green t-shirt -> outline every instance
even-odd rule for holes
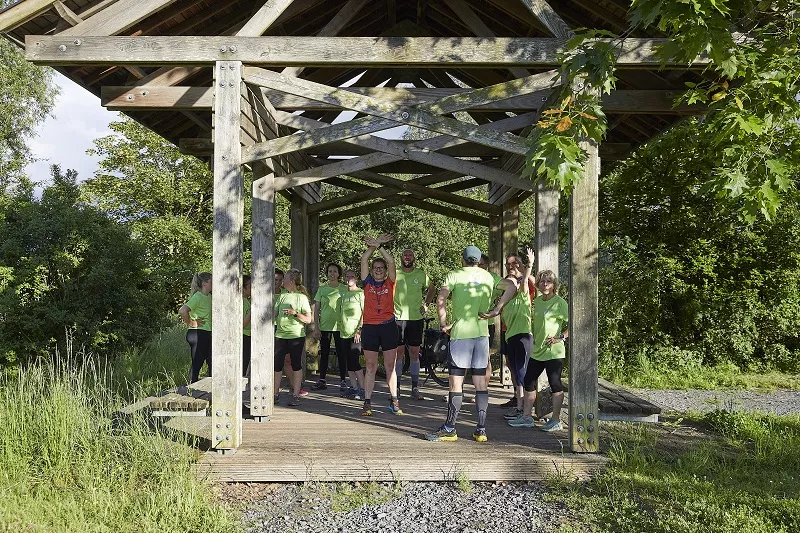
[[[249,299],[243,297],[243,318],[247,316],[251,308],[251,304]],[[251,336],[251,328],[249,322],[248,325],[243,328],[243,334],[246,336]]]
[[[200,291],[196,291],[185,304],[190,309],[189,316],[190,320],[202,320],[203,324],[194,329],[199,329],[208,331],[212,331],[212,293],[204,294]]]
[[[314,297],[314,301],[320,306],[319,321],[319,327],[320,331],[338,331],[337,323],[338,319],[337,305],[341,292],[345,286],[341,284],[334,288],[326,284],[319,287]]]
[[[501,317],[506,326],[506,339],[518,334],[531,334],[531,304],[530,293],[523,293],[521,285],[515,296],[506,305],[502,311]],[[527,284],[527,279],[522,282]]]
[[[274,307],[276,330],[275,337],[285,339],[291,339],[305,337],[305,324],[296,317],[291,315],[286,315],[282,312],[290,307],[299,313],[304,314],[308,314],[311,312],[309,300],[305,295],[299,292],[286,292],[276,296]]]
[[[548,347],[546,341],[547,337],[558,337],[568,326],[568,303],[558,295],[554,295],[550,300],[544,300],[541,296],[537,296],[534,301],[533,328],[534,337],[531,358],[541,361],[565,358],[565,346],[563,342],[558,342]]]
[[[454,340],[475,338],[488,336],[488,320],[480,319],[477,313],[486,312],[490,309],[492,301],[491,299],[495,281],[489,272],[478,267],[464,267],[446,274],[443,286],[448,288],[452,297],[453,314],[455,321],[449,337]]]
[[[423,318],[419,311],[424,302],[423,292],[426,291],[430,283],[430,279],[424,271],[420,269],[415,269],[407,273],[402,271],[402,269],[398,269],[396,275],[394,302],[394,312],[396,320],[419,320]]]
[[[359,289],[352,291],[345,289],[342,293],[338,302],[339,322],[338,322],[341,338],[352,338],[360,325],[362,320],[364,305],[364,294],[363,290]]]

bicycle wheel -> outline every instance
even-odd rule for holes
[[[440,386],[449,387],[449,370],[446,362],[442,362],[440,363],[431,363],[433,364],[426,363],[426,367],[429,377]]]

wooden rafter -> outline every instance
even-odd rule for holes
[[[506,68],[518,66],[526,68],[550,68],[560,66],[560,55],[566,50],[566,40],[555,38],[497,38],[361,37],[320,37],[312,39],[305,37],[175,36],[105,37],[85,36],[77,45],[72,38],[62,35],[53,36],[27,35],[25,39],[27,59],[39,64],[56,65],[107,64],[162,65],[203,65],[217,61],[238,60],[249,64],[279,66],[303,66],[404,67],[410,65],[439,68],[459,66],[463,68]],[[686,68],[685,64],[672,61],[665,64],[655,51],[668,40],[628,38],[618,43],[616,62],[619,68],[644,67]],[[708,58],[700,57],[693,62],[697,68],[708,64]]]

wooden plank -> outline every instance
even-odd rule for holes
[[[419,125],[426,122],[426,128],[450,135],[457,131],[456,137],[465,136],[467,140],[506,150],[510,149],[523,154],[527,151],[524,143],[513,135],[480,130],[475,134],[477,128],[473,125],[466,125],[459,121],[437,117],[431,113],[452,113],[479,102],[493,101],[499,99],[492,93],[494,86],[475,90],[468,93],[446,97],[433,102],[422,104],[414,108],[391,105],[394,111],[388,114],[391,118],[375,118],[369,117],[331,126],[327,128],[274,140],[257,147],[252,147],[246,151],[245,160],[252,160],[271,155],[293,151],[375,132],[402,124],[412,124]],[[310,96],[311,92],[303,89],[312,87],[311,82],[295,80],[281,80],[280,76],[261,69],[249,69],[248,81],[280,85],[281,90],[288,89],[283,83],[298,82],[304,85],[299,92],[305,92],[304,96]],[[332,89],[315,83],[314,97],[325,100],[331,97],[350,100],[360,97],[340,94],[341,90],[333,89],[334,94],[330,94]],[[553,84],[549,72],[526,80],[516,80],[520,84],[524,84],[530,90],[534,90],[537,83]],[[443,127],[431,128],[420,113],[426,118],[437,122]],[[502,91],[506,91],[516,85],[502,84]],[[385,104],[373,101],[376,109]],[[365,104],[368,97],[361,97],[360,104]],[[370,113],[382,113],[379,111],[370,111]],[[424,120],[416,120],[412,115]]]
[[[256,179],[253,184],[252,256],[251,315],[251,407],[251,414],[256,417],[271,417],[274,409],[274,381],[273,377],[274,361],[274,311],[273,307],[275,256],[275,190],[273,185],[274,175],[268,174],[262,178]]]
[[[637,395],[600,377],[598,381],[600,393],[613,393],[627,401],[634,403],[641,409],[644,414],[659,414],[662,412],[662,408]]]
[[[479,37],[495,37],[495,34],[469,6],[464,0],[445,0],[446,3],[475,35]],[[508,70],[516,77],[521,78],[529,75],[528,70],[513,67]]]
[[[570,271],[569,294],[569,328],[568,347],[570,356],[569,363],[569,424],[570,446],[573,452],[599,452],[598,369],[598,273],[599,269],[598,212],[598,181],[600,165],[597,143],[585,140],[580,145],[588,153],[584,178],[574,186],[570,201]]]
[[[568,39],[574,36],[574,33],[569,26],[553,9],[546,0],[521,0],[531,12],[548,30],[555,37]]]
[[[272,26],[275,21],[294,0],[267,0],[264,4],[247,22],[237,33],[240,35],[255,36],[259,36]]]
[[[56,36],[25,36],[26,58],[38,64],[55,65],[83,65],[87,64],[110,65],[208,65],[219,60],[236,60],[256,65],[374,68],[379,66],[405,68],[416,66],[436,68],[506,68],[516,66],[539,69],[560,66],[560,56],[566,49],[566,40],[553,38],[387,37],[291,37],[192,36],[84,37],[79,45],[75,45],[72,38],[60,34]],[[627,38],[615,48],[618,68],[658,68],[662,64],[655,48],[666,43],[666,39]],[[708,59],[702,55],[693,62],[693,67],[700,68],[708,64]],[[663,67],[686,69],[686,63],[670,61]],[[89,23],[107,9],[85,22]],[[171,0],[149,0],[163,2]]]
[[[295,185],[294,180],[298,183],[305,182],[302,178],[312,178],[318,180],[342,174],[349,174],[355,171],[392,163],[406,159],[420,162],[436,167],[514,186],[521,189],[532,189],[533,185],[529,181],[520,179],[515,175],[472,161],[466,161],[432,151],[452,143],[452,138],[443,136],[416,142],[408,145],[395,141],[370,136],[346,139],[347,142],[382,152],[367,155],[301,171],[281,178],[283,188]],[[284,112],[278,112],[277,118],[283,123],[307,131],[329,127],[326,124]],[[498,131],[503,127],[491,128],[484,126],[478,127]]]
[[[74,26],[81,23],[83,20],[64,4],[60,1],[56,0],[53,5],[59,15],[65,22],[71,26]]]
[[[84,21],[59,33],[59,37],[76,36],[112,36],[129,28],[153,14],[176,1],[177,0],[118,0],[118,1]],[[78,47],[81,45],[73,45]]]
[[[213,312],[214,334],[212,338],[213,366],[212,396],[213,400],[213,446],[218,449],[235,449],[241,444],[242,410],[241,384],[242,380],[242,237],[243,215],[243,181],[240,138],[241,116],[242,64],[237,61],[219,61],[215,67],[214,129],[214,213],[213,246],[214,300]]]
[[[559,205],[560,193],[557,189],[545,186],[538,182],[535,198],[535,256],[536,260],[535,271],[550,270],[559,276]],[[536,415],[541,418],[552,411],[552,399],[548,381],[546,376],[542,374],[537,381],[537,392],[535,406]]]
[[[0,12],[0,33],[6,33],[47,11],[52,7],[54,0],[27,0],[23,2],[19,2]]]

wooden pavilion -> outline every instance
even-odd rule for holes
[[[208,158],[214,170],[214,301],[212,442],[217,450],[235,450],[242,444],[241,293],[244,166],[253,171],[253,347],[251,412],[258,420],[272,417],[274,220],[276,192],[291,200],[292,265],[310,274],[312,289],[319,269],[319,226],[404,203],[487,227],[494,270],[507,252],[517,249],[518,204],[532,196],[536,199],[537,268],[558,271],[558,194],[520,177],[528,132],[559,84],[559,55],[575,27],[626,31],[627,0],[387,0],[23,0],[0,12],[0,31],[37,64],[50,65],[102,99],[103,106],[122,111],[193,155]],[[598,451],[598,290],[598,177],[601,159],[617,160],[694,109],[672,106],[678,91],[697,76],[682,65],[668,64],[662,69],[653,49],[663,37],[640,29],[622,41],[618,50],[618,89],[601,100],[610,125],[606,143],[583,142],[589,154],[585,177],[570,196],[570,371],[569,448],[577,453]],[[389,140],[371,134],[402,125],[428,130],[438,136],[420,141]],[[347,190],[347,194],[323,199],[321,182]],[[487,186],[486,202],[457,193]],[[385,173],[419,175],[402,181]],[[352,119],[340,122],[343,111],[356,112]]]

